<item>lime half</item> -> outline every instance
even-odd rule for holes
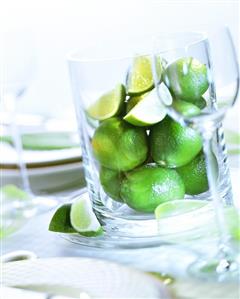
[[[125,88],[122,84],[118,84],[114,89],[100,97],[97,102],[96,102],[88,108],[87,113],[91,118],[98,120],[104,120],[110,118],[119,114],[122,110],[124,106],[125,96]]]
[[[209,204],[207,201],[203,200],[180,200],[182,201],[176,200],[172,200],[174,201],[170,201],[160,204],[155,210],[155,216],[157,220],[168,217],[177,216],[186,213],[188,213],[200,208],[205,207]]]
[[[127,81],[127,93],[130,95],[135,95],[140,94],[149,90],[153,88],[154,84],[152,69],[151,58],[148,56],[139,56],[134,59],[131,70],[128,74]],[[157,62],[157,71],[159,78],[161,77],[162,69],[162,67],[160,57]]]
[[[146,96],[137,103],[124,118],[124,120],[136,126],[146,126],[155,124],[161,121],[166,115],[166,110],[164,106],[158,97],[155,89],[150,92],[146,94]],[[163,99],[164,103],[166,102],[168,103],[172,101],[171,95],[167,88],[164,84],[161,84],[158,91],[159,92],[159,96]]]
[[[70,214],[70,219],[72,227],[78,232],[83,235],[92,236],[97,235],[102,233],[102,228],[97,218],[92,209],[92,206],[88,195],[87,193],[82,195],[72,204]]]

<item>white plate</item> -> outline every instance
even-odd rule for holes
[[[76,147],[78,148],[74,148],[55,150],[45,150],[47,151],[41,150],[42,151],[36,150],[24,150],[23,155],[23,159],[26,164],[30,167],[37,167],[47,165],[53,165],[79,161],[81,160],[81,147]],[[16,167],[17,161],[17,153],[13,147],[5,143],[0,143],[0,165],[2,165],[6,168],[11,168]]]
[[[39,191],[44,192],[44,191],[53,192],[64,190],[75,187],[81,188],[81,187],[85,186],[84,176],[83,171],[83,167],[81,162],[75,163],[70,163],[59,165],[43,167],[35,168],[28,168],[28,174],[29,178],[31,187],[35,193]],[[1,185],[12,184],[19,186],[23,185],[22,183],[19,171],[16,169],[1,169]]]
[[[70,296],[80,298],[80,293],[86,293],[92,298],[150,298],[169,299],[171,298],[166,287],[158,280],[148,275],[136,270],[101,260],[85,258],[50,258],[48,259],[40,259],[27,261],[23,261],[7,263],[3,265],[2,282],[5,286],[15,287],[17,286],[50,293],[58,293],[59,295]]]

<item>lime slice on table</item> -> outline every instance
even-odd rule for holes
[[[99,120],[104,120],[120,114],[124,106],[125,96],[125,88],[122,84],[118,84],[114,89],[100,97],[97,102],[96,102],[88,108],[87,113],[88,115],[94,119]]]
[[[156,93],[155,89],[148,93],[147,93],[145,97],[139,101],[138,102],[128,113],[124,118],[124,120],[136,126],[146,126],[155,124],[161,121],[166,115],[166,110],[164,106],[161,102]],[[171,95],[166,86],[162,83],[159,88],[159,96],[163,98],[164,98],[163,102],[168,102],[168,103],[172,101],[172,99]]]
[[[188,229],[193,225],[195,226],[199,221],[199,223],[206,233],[214,235],[218,230],[218,228],[215,219],[215,213],[213,203],[205,200],[175,200],[161,203],[155,210],[155,218],[160,221],[163,221],[159,223],[163,226],[167,224],[163,220],[173,217],[173,226],[176,222]],[[240,211],[236,208],[232,206],[225,206],[223,211],[226,224],[233,241],[238,242],[240,241]],[[205,223],[204,220],[208,220]],[[185,224],[182,222],[186,222]],[[170,225],[172,224],[168,223]]]
[[[92,209],[92,206],[89,197],[87,193],[86,193],[82,195],[72,204],[70,214],[70,221],[73,228],[79,233],[86,236],[96,236],[102,234],[103,231],[101,226],[97,218]]]
[[[175,216],[185,213],[188,213],[200,208],[207,206],[209,204],[207,201],[203,200],[184,200],[178,201],[180,200],[172,200],[174,201],[170,201],[160,204],[155,210],[155,216],[158,220],[163,218]]]
[[[152,89],[154,85],[151,60],[150,56],[139,56],[134,59],[131,70],[128,74],[127,79],[127,93],[130,95],[135,95],[140,94]],[[158,59],[157,68],[157,72],[160,79],[162,71],[162,67],[160,58]]]

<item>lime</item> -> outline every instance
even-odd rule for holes
[[[200,98],[194,101],[194,103],[198,108],[202,110],[203,109],[207,106],[207,101],[202,97],[200,97]]]
[[[181,125],[173,120],[169,117],[167,117],[162,121],[150,128],[150,134],[151,152],[153,160],[163,166],[172,168],[179,167],[185,165],[191,161],[200,151],[202,147],[202,140],[199,134],[194,129],[181,126]]]
[[[203,110],[207,105],[207,104],[206,100],[202,97],[196,100],[192,103],[193,102],[184,101],[180,99],[175,99],[174,103],[175,101],[179,102],[183,102],[194,105],[194,106],[198,108],[199,114],[201,111],[199,110]],[[190,114],[189,116],[191,116]],[[197,113],[196,114],[197,116]],[[194,117],[194,114],[193,115]]]
[[[94,119],[99,120],[104,120],[112,117],[117,115],[122,112],[124,106],[125,96],[125,88],[122,84],[118,84],[114,89],[100,97],[97,102],[96,102],[88,108],[87,113],[88,115]]]
[[[124,118],[124,120],[125,120],[133,125],[138,126],[147,126],[160,122],[166,115],[166,110],[165,108],[159,99],[156,93],[155,89],[150,92],[136,104]],[[170,92],[169,95],[171,97]]]
[[[49,230],[54,232],[69,233],[76,233],[76,230],[72,227],[70,219],[71,204],[65,204],[61,206],[57,209],[57,210],[53,216],[49,225]]]
[[[181,178],[174,169],[166,169],[159,166],[155,164],[147,164],[126,174],[126,177],[123,181],[121,187],[121,196],[126,204],[130,207],[138,211],[145,212],[153,212],[157,206],[161,203],[172,200],[179,199],[183,199],[185,191],[184,189],[184,185]]]
[[[184,116],[188,116],[189,117],[199,115],[201,112],[200,108],[199,108],[195,105],[191,103],[185,101],[179,100],[174,100],[172,105],[174,109]]]
[[[146,160],[148,153],[148,147],[147,136],[146,132],[143,128],[135,127],[122,120],[118,118],[112,118],[102,122],[96,130],[92,139],[92,146],[94,155],[101,165],[107,168],[120,171],[125,171],[130,170],[141,164]]]
[[[195,157],[194,159],[187,164],[181,167],[177,168],[177,171],[181,177],[185,185],[185,189],[187,194],[194,195],[196,195],[204,192],[208,190],[208,180],[206,166],[205,161],[205,157],[202,151]],[[218,165],[217,160],[214,154],[213,155],[213,160],[215,168],[216,175],[217,177],[218,169]]]
[[[127,93],[130,95],[137,95],[152,89],[154,87],[154,83],[152,71],[151,57],[149,56],[139,56],[135,58],[133,62],[132,67],[129,72],[127,78]],[[159,57],[157,64],[157,72],[160,79],[162,71],[162,67],[160,58]]]
[[[207,75],[207,67],[196,59],[191,57],[186,58],[181,58],[169,65],[165,71],[163,75],[163,79],[165,83],[170,89],[170,90],[176,97],[186,101],[193,102],[193,103],[200,98],[207,90],[209,85]]]
[[[160,219],[168,217],[176,216],[184,213],[188,213],[205,206],[209,204],[206,200],[181,200],[183,201],[176,200],[172,200],[174,201],[165,202],[159,205],[155,210],[155,215],[156,219]]]
[[[146,97],[149,92],[136,96],[134,96],[130,97],[130,98],[127,103],[126,107],[126,111],[127,113],[138,103],[144,98]]]
[[[117,201],[122,202],[120,195],[120,189],[122,180],[124,176],[122,173],[115,170],[113,170],[103,167],[101,167],[100,172],[100,181],[103,188],[107,195],[108,195],[113,199]]]
[[[70,213],[70,221],[73,228],[78,232],[83,235],[90,236],[95,236],[102,233],[102,228],[97,218],[92,209],[92,206],[89,197],[87,193],[86,193],[82,195],[72,203]]]

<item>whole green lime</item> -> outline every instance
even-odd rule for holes
[[[207,66],[196,59],[191,57],[186,58],[181,58],[174,62],[169,65],[165,71],[163,75],[163,79],[165,83],[169,88],[173,95],[183,100],[188,101],[193,103],[203,95],[207,90],[209,85],[208,81],[207,72]]]
[[[193,104],[192,103],[176,99],[173,102],[172,107],[178,112],[184,116],[188,116],[189,117],[199,115],[201,112],[200,108]]]
[[[119,118],[111,118],[102,122],[96,130],[92,139],[92,147],[94,155],[101,165],[107,168],[120,171],[127,171],[132,169],[143,163],[146,159],[148,154],[148,148],[147,135],[145,130],[141,128],[132,126]]]
[[[198,132],[191,128],[184,127],[169,117],[165,117],[165,119],[159,123],[150,128],[150,135],[151,153],[154,161],[159,164],[163,166],[172,168],[179,167],[185,165],[191,161],[200,151],[202,147],[202,141],[201,137]]]
[[[127,205],[135,210],[142,212],[154,212],[155,208],[160,204],[167,201],[179,199],[183,199],[184,197],[185,191],[183,182],[181,178],[175,170],[163,168],[158,165],[154,164],[147,164],[132,171],[126,174],[126,177],[123,181],[121,187],[121,196],[124,201]]]
[[[196,195],[204,192],[208,190],[209,189],[208,184],[207,170],[206,169],[205,157],[202,151],[195,157],[195,158],[186,165],[183,166],[176,169],[183,181],[185,186],[186,194],[192,195]],[[218,169],[218,165],[217,160],[214,154],[213,155],[213,161],[215,168],[216,175],[217,177]]]
[[[113,199],[117,201],[122,202],[122,200],[120,196],[120,191],[121,183],[124,177],[123,173],[103,167],[101,167],[100,172],[100,181],[103,188],[107,195],[111,197]]]
[[[202,111],[207,105],[207,101],[202,97],[200,97],[200,98],[194,101],[193,103],[188,101],[184,101],[180,99],[177,99],[177,97],[174,101],[175,103],[175,101],[179,102],[177,101],[183,102],[194,105],[194,106],[199,108],[199,110],[200,108],[199,113],[201,109]]]

